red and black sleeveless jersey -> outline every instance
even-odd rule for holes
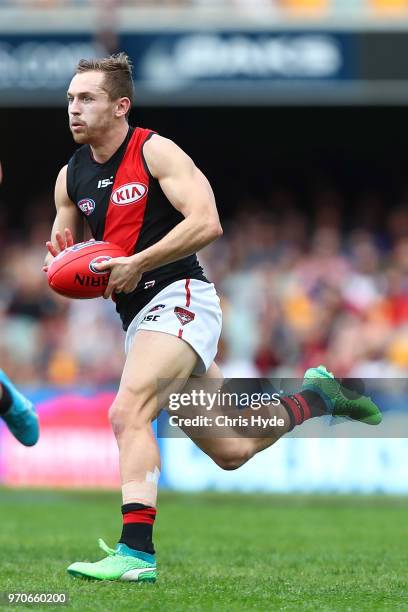
[[[143,156],[143,145],[155,132],[140,128],[130,128],[125,141],[108,161],[101,164],[94,160],[89,145],[84,145],[77,150],[68,163],[67,180],[67,190],[69,198],[74,202],[85,218],[95,239],[108,241],[121,246],[129,256],[143,250],[159,241],[176,225],[185,218],[171,204],[164,195],[157,180],[151,175]],[[145,273],[135,290],[129,294],[120,293],[115,296],[116,308],[121,318],[125,331],[136,315],[154,296],[170,283],[186,278],[194,278],[208,282],[195,254]]]

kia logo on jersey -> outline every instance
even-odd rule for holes
[[[86,199],[83,199],[78,202],[78,206],[83,213],[87,216],[89,216],[95,209],[95,201],[89,198],[84,198]]]
[[[111,200],[114,204],[118,206],[122,206],[129,205],[138,201],[142,199],[146,194],[148,189],[144,184],[138,183],[130,183],[121,186],[116,189],[113,192],[111,196]]]

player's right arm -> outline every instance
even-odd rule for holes
[[[46,244],[48,251],[44,263],[44,271],[46,272],[53,258],[61,251],[84,239],[84,224],[79,210],[68,196],[66,184],[67,180],[67,166],[64,166],[59,173],[56,181],[55,190],[55,196],[56,214],[51,233],[51,239]]]

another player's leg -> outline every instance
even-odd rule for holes
[[[0,370],[0,416],[5,422],[10,431],[20,443],[26,446],[31,446],[35,445],[39,438],[39,428],[38,417],[35,412],[33,404],[20,392],[17,389],[6,375],[4,371]]]
[[[197,355],[187,343],[170,334],[142,330],[137,332],[128,354],[118,393],[110,411],[110,418],[119,448],[123,503],[122,507],[123,523],[122,533],[115,549],[110,549],[100,540],[100,547],[109,555],[97,563],[74,563],[67,569],[71,575],[102,580],[151,581],[156,580],[156,561],[152,538],[152,532],[156,511],[157,489],[160,470],[159,450],[151,424],[161,409],[167,405],[170,393],[180,393],[196,364]]]

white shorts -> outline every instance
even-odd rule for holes
[[[198,361],[192,373],[199,376],[206,372],[215,358],[222,326],[222,314],[220,306],[220,301],[213,284],[195,279],[184,279],[170,284],[155,296],[138,314],[131,322],[126,333],[125,350],[127,354],[138,330],[157,331],[167,333],[178,337],[190,344],[199,357]]]

